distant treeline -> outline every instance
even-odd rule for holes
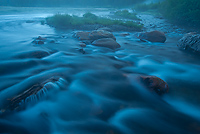
[[[161,13],[167,18],[173,22],[183,25],[195,26],[200,27],[200,0],[164,0],[163,2],[146,4],[140,4],[135,6],[135,9],[139,11],[143,11],[156,10],[156,12],[160,12]]]
[[[17,6],[30,7],[34,7],[38,6],[45,7],[65,6],[82,7],[92,7],[90,6],[97,7],[118,7],[131,6],[136,3],[141,2],[146,0],[0,0],[0,6]]]
[[[200,0],[167,0],[163,2],[160,11],[168,18],[177,22],[178,23],[185,25],[194,25],[199,26],[200,22]]]

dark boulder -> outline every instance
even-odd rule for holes
[[[38,59],[49,56],[51,53],[45,50],[28,50],[30,51],[22,52],[19,54],[17,54],[13,57],[16,58],[24,59],[27,58],[38,58]]]
[[[186,50],[190,50],[198,52],[200,52],[200,34],[190,33],[187,34],[182,38],[179,40],[177,46],[182,49]]]
[[[90,32],[80,31],[78,32],[76,32],[73,36],[73,37],[78,39],[79,40],[90,40],[89,35]]]
[[[50,40],[49,43],[55,43],[55,40]]]
[[[41,96],[42,95],[46,96],[45,91],[47,92],[48,89],[45,87],[47,83],[51,82],[54,83],[58,82],[60,79],[61,78],[57,76],[53,76],[55,77],[52,77],[48,79],[43,82],[39,83],[37,83],[34,85],[33,85],[25,91],[19,94],[8,100],[9,103],[8,104],[4,110],[3,108],[3,112],[12,111],[16,110],[17,111],[21,110],[23,104],[27,103],[31,103],[31,101],[37,101],[35,100],[31,100],[34,98],[39,99]]]
[[[86,53],[84,49],[82,48],[78,49],[79,52],[83,54],[85,54]]]
[[[166,37],[164,33],[159,31],[152,31],[150,32],[140,33],[137,35],[137,39],[138,38],[142,41],[144,41],[157,42],[164,43],[166,41]]]
[[[95,46],[106,47],[112,49],[116,49],[122,47],[112,38],[104,38],[96,40],[91,44]]]
[[[44,41],[39,40],[36,44],[44,44]]]
[[[151,91],[153,91],[160,95],[162,95],[168,92],[169,91],[168,84],[163,80],[158,77],[154,76],[140,76],[140,79],[142,83],[144,83],[145,86]]]
[[[91,32],[90,31],[89,38],[94,41],[95,40],[103,38],[113,38],[111,39],[116,40],[115,36],[110,32],[102,30],[95,30]]]

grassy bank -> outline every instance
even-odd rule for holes
[[[199,27],[200,19],[199,14],[200,16],[200,1],[198,0],[165,0],[164,2],[158,3],[144,4],[137,5],[135,6],[135,10],[140,11],[147,11],[154,10],[160,12],[164,16],[173,22],[175,22],[175,23],[187,26],[195,26]]]
[[[120,10],[113,13],[115,14],[113,15],[117,16],[129,19],[137,20],[141,20],[136,16],[136,13],[132,13],[127,10]]]
[[[81,25],[93,25],[97,24],[105,26],[118,25],[119,25],[131,28],[138,29],[138,30],[142,28],[143,26],[134,22],[130,21],[124,21],[126,22],[119,20],[114,20],[106,18],[99,17],[91,13],[86,13],[82,16],[84,17],[72,16],[71,16],[67,14],[57,14],[53,16],[49,17],[46,18],[46,20],[47,24],[57,28],[75,28]]]

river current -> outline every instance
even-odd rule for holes
[[[135,37],[136,32],[130,32],[128,36],[120,36],[127,31],[113,32],[121,48],[116,50],[88,45],[84,49],[84,54],[78,40],[72,37],[76,30],[58,30],[45,24],[41,25],[41,20],[48,16],[58,13],[66,13],[78,15],[80,16],[86,12],[91,12],[101,16],[109,16],[113,9],[90,9],[72,8],[68,9],[58,8],[8,8],[2,7],[0,14],[0,102],[0,133],[27,134],[170,134],[199,134],[200,132],[200,82],[200,65],[199,56],[194,53],[189,53],[178,49],[177,42],[184,34],[184,32],[170,32],[166,33],[167,41],[164,43],[154,43],[142,42]],[[25,91],[34,85],[44,82],[53,77],[56,81],[46,82],[42,92],[34,96],[27,97],[23,102],[20,102],[20,110],[4,112],[4,108],[8,105],[8,100]],[[141,75],[151,75],[159,77],[168,83],[169,87],[169,92],[163,96],[159,96],[145,88],[136,78]],[[47,42],[42,45],[31,43],[39,36],[46,38],[54,43]]]

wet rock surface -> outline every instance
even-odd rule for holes
[[[154,76],[140,76],[141,83],[142,81],[146,87],[151,91],[153,91],[157,93],[158,95],[162,95],[169,92],[169,88],[167,83],[163,80],[158,77]]]
[[[106,47],[112,49],[116,49],[122,47],[112,38],[101,38],[103,39],[94,40],[96,41],[92,42],[92,45],[102,47]]]
[[[80,31],[82,32],[77,32],[72,36],[78,39],[79,40],[83,41],[84,42],[78,44],[82,47],[86,47],[86,44],[90,44],[94,46],[105,47],[112,49],[116,49],[122,47],[116,42],[116,38],[111,32],[102,30],[95,30],[88,32]],[[80,49],[81,51],[84,49]]]
[[[77,32],[72,36],[80,40],[90,40],[89,36],[90,32],[80,31],[78,32]]]
[[[177,46],[182,49],[185,50],[193,51],[198,52],[200,52],[200,34],[193,33],[189,33],[185,35],[183,35],[185,36],[181,38],[178,42]]]
[[[81,47],[86,47],[86,44],[82,42],[80,42],[79,45]]]
[[[1,108],[1,112],[15,111],[16,109],[16,111],[23,110],[26,106],[27,105],[40,100],[41,98],[46,96],[46,94],[50,88],[47,87],[48,83],[55,83],[59,81],[61,79],[58,77],[52,77],[48,79],[41,83],[37,84],[36,84],[32,86],[28,89],[26,90],[22,93],[12,98],[10,98],[8,103],[6,107],[2,109]]]
[[[56,40],[54,38],[53,40],[51,39],[52,40],[39,36],[37,37],[39,38],[34,39],[32,42],[32,43],[40,45],[42,45],[46,43],[56,43]]]
[[[152,32],[138,33],[137,38],[138,38],[142,41],[144,41],[157,42],[164,43],[166,41],[166,37],[164,33],[159,31],[150,31]]]
[[[112,33],[107,31],[101,30],[93,30],[95,31],[91,31],[89,35],[89,39],[93,41],[98,39],[105,38],[111,38],[115,40],[116,40],[116,39]]]

